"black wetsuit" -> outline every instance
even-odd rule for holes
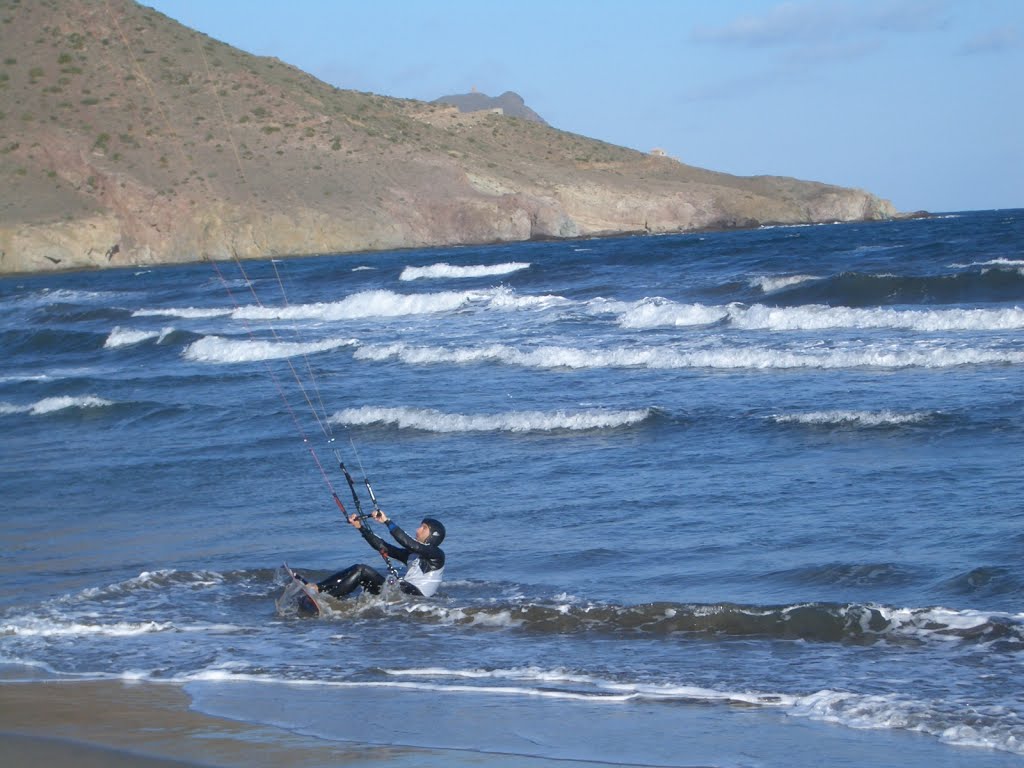
[[[358,529],[363,537],[375,551],[385,550],[389,557],[399,560],[407,565],[406,574],[398,581],[403,593],[429,596],[435,593],[440,583],[445,563],[445,554],[437,545],[419,542],[397,526],[392,519],[387,524],[389,531],[401,547],[387,543],[374,534],[365,523]],[[377,595],[385,582],[385,577],[375,569],[365,564],[356,564],[328,577],[317,584],[319,590],[339,598],[348,594],[359,586]]]

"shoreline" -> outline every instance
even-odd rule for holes
[[[734,225],[713,225],[670,231],[654,231],[641,229],[613,230],[570,237],[559,237],[547,235],[534,236],[524,240],[490,240],[478,242],[454,242],[429,245],[415,245],[304,253],[272,253],[255,256],[213,258],[204,256],[182,261],[168,260],[148,262],[109,264],[103,266],[80,264],[64,268],[18,271],[0,271],[0,279],[102,272],[121,269],[144,269],[185,266],[211,261],[220,263],[260,261],[268,259],[298,259],[336,256],[353,257],[395,252],[437,249],[508,246],[518,244],[556,242],[584,242],[590,240],[675,235],[693,235],[751,231],[779,227],[845,224],[870,224],[934,218],[939,214],[927,211],[898,212],[886,219],[863,219],[805,222],[789,222],[755,221]]]
[[[651,768],[657,766],[704,768],[751,763],[768,767],[832,765],[867,766],[928,765],[934,768],[953,768],[966,761],[993,768],[1015,765],[1019,755],[945,745],[933,737],[912,732],[851,729],[743,706],[639,704],[622,709],[593,704],[508,701],[499,695],[489,704],[474,696],[452,695],[442,716],[430,710],[431,693],[414,694],[366,689],[348,698],[326,688],[285,686],[268,698],[246,683],[213,684],[197,697],[177,683],[62,679],[0,681],[0,750],[5,768],[34,768],[38,765],[73,765],[77,768],[568,768]],[[285,711],[292,726],[282,727],[217,713],[245,712]],[[335,738],[312,736],[327,723]],[[900,755],[900,762],[878,758],[882,755]],[[530,754],[533,746],[548,750],[548,754]]]
[[[271,726],[248,723],[200,713],[191,708],[191,697],[176,683],[40,679],[25,681],[0,681],[0,750],[5,768],[35,768],[39,765],[74,765],[78,768],[334,768],[345,765],[366,768],[505,768],[598,768],[595,763],[475,751],[396,746],[350,741],[330,741]]]
[[[209,716],[190,710],[191,698],[176,684],[133,683],[116,681],[60,681],[0,682],[0,749],[6,768],[28,768],[40,765],[113,766],[117,768],[180,768],[200,766],[274,768],[289,766],[308,768],[331,765],[371,766],[393,764],[396,750],[382,750],[368,746],[324,742],[278,729]],[[410,753],[409,766],[417,762]]]

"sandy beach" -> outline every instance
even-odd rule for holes
[[[159,766],[209,765],[220,766],[313,766],[354,762],[371,765],[384,758],[370,754],[347,754],[335,746],[321,747],[283,732],[251,727],[226,720],[207,717],[188,711],[189,698],[177,686],[92,681],[11,683],[0,684],[0,744],[6,766],[50,765]]]
[[[27,768],[41,765],[86,768],[182,768],[186,766],[204,766],[256,768],[342,766],[409,768],[431,766],[471,766],[545,768],[562,765],[565,761],[461,751],[413,749],[354,743],[327,742],[269,727],[254,726],[199,714],[189,709],[189,698],[178,686],[98,681],[0,683],[0,757],[5,768]],[[591,765],[573,760],[574,767]]]
[[[0,683],[0,755],[5,768],[28,768],[36,765],[129,768],[176,768],[203,766],[254,768],[352,766],[403,768],[537,768],[674,765],[689,768],[747,764],[750,759],[761,765],[811,764],[815,753],[826,764],[846,767],[899,765],[898,755],[931,760],[935,766],[958,766],[968,753],[944,747],[928,737],[835,728],[804,720],[782,719],[752,709],[697,706],[672,707],[656,741],[678,747],[671,761],[653,751],[644,763],[615,759],[612,743],[638,734],[636,729],[652,712],[626,714],[627,723],[615,723],[623,715],[612,712],[601,722],[606,731],[587,733],[587,723],[573,719],[571,709],[562,711],[556,727],[566,744],[582,739],[608,743],[608,761],[512,754],[501,747],[508,733],[523,731],[544,740],[544,731],[504,705],[495,711],[470,705],[467,710],[454,701],[444,717],[432,716],[419,697],[390,696],[385,707],[374,695],[365,696],[365,708],[337,707],[337,718],[349,718],[345,739],[324,740],[283,729],[204,715],[190,709],[190,696],[176,685],[103,681]],[[446,737],[463,745],[444,749],[401,746],[358,741],[359,732],[378,738],[437,728],[440,739],[454,726],[462,737]],[[308,706],[311,722],[324,714],[325,701],[296,690],[272,705]],[[981,765],[1003,765],[1014,758],[985,752],[973,754]],[[223,695],[251,700],[255,693],[242,686]]]

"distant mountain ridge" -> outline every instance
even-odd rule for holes
[[[435,99],[432,103],[456,106],[462,113],[469,113],[500,109],[503,115],[532,121],[546,125],[548,124],[540,115],[526,105],[524,99],[518,94],[512,91],[507,91],[497,97],[491,97],[474,90],[469,93],[445,96]]]
[[[895,215],[890,203],[864,191],[781,177],[735,177],[555,129],[543,123],[489,111],[460,112],[458,107],[337,89],[275,58],[253,56],[186,27],[132,0],[44,0],[5,3],[0,41],[0,273],[341,252],[753,226],[760,224],[882,219]]]

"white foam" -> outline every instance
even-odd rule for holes
[[[754,287],[759,288],[765,293],[771,293],[791,286],[822,279],[816,276],[800,274],[802,275],[778,276],[765,276],[756,278],[752,278],[749,282]]]
[[[745,691],[729,691],[689,685],[610,681],[593,675],[571,672],[561,668],[547,669],[531,666],[505,669],[456,669],[440,668],[384,669],[384,673],[398,677],[421,677],[484,680],[506,680],[535,683],[543,686],[572,685],[574,696],[607,699],[610,692],[617,701],[627,701],[639,698],[654,700],[680,700],[710,702],[728,702],[775,706],[789,706],[797,702],[797,698],[780,694]],[[477,688],[486,692],[489,688]]]
[[[60,598],[60,602],[75,603],[108,595],[119,595],[141,589],[162,589],[170,583],[185,585],[195,589],[212,587],[223,583],[224,577],[219,573],[208,571],[179,571],[175,569],[161,569],[154,571],[143,571],[137,576],[112,584],[100,587],[92,587]]]
[[[627,329],[642,329],[664,327],[678,327],[712,325],[729,317],[729,309],[722,307],[709,307],[702,304],[680,304],[662,299],[644,299],[622,313],[617,321],[621,327]]]
[[[99,636],[120,637],[140,635],[175,630],[175,625],[170,622],[116,622],[107,624],[91,623],[80,621],[57,621],[24,617],[17,623],[10,622],[0,625],[0,635],[9,635],[35,637]]]
[[[867,329],[882,328],[927,332],[948,331],[1004,331],[1024,328],[1024,309],[1018,307],[1006,309],[899,310],[883,308],[861,309],[812,305],[790,308],[775,308],[758,305],[743,308],[735,304],[730,310],[730,326],[747,330],[817,330],[841,328]]]
[[[1024,308],[916,310],[901,310],[886,308],[858,308],[806,305],[795,307],[773,307],[757,304],[748,306],[736,303],[723,306],[706,306],[702,304],[681,304],[663,299],[649,299],[637,302],[621,313],[618,322],[621,327],[629,329],[649,329],[663,327],[681,327],[726,322],[730,327],[745,330],[790,331],[813,331],[831,329],[892,329],[928,332],[951,331],[1003,331],[1024,329]]]
[[[890,426],[919,423],[931,418],[934,414],[921,412],[901,413],[886,409],[878,412],[837,410],[820,411],[796,414],[781,414],[772,416],[771,419],[780,424],[791,423],[813,425],[847,425],[867,427]]]
[[[837,224],[840,222],[818,222],[816,223],[802,223],[780,224],[765,224],[758,227],[759,230],[790,229],[796,229],[828,226]]]
[[[413,429],[441,433],[464,432],[516,432],[607,429],[639,423],[650,416],[650,408],[624,411],[609,411],[594,409],[577,412],[556,411],[552,412],[524,411],[488,415],[450,414],[434,410],[405,407],[391,408],[365,406],[339,411],[329,418],[331,423],[353,426],[376,424],[393,425],[403,429]]]
[[[960,632],[982,628],[989,624],[993,619],[1008,622],[1019,626],[1024,625],[1024,613],[994,612],[949,609],[939,606],[925,609],[915,608],[890,608],[878,606],[871,606],[889,622],[889,628],[885,631],[934,639],[946,639],[957,642],[961,640]]]
[[[186,308],[166,308],[140,309],[133,311],[132,317],[172,317],[186,319],[201,319],[228,316],[232,314],[232,310],[220,308],[202,308],[188,307]]]
[[[521,295],[506,287],[499,287],[487,292],[481,298],[485,299],[487,308],[500,311],[545,310],[551,307],[567,306],[574,303],[569,300],[557,295],[544,294],[538,295]]]
[[[858,694],[844,691],[824,690],[795,699],[789,710],[791,714],[860,729],[900,729],[928,734],[954,745],[996,749],[1024,755],[1024,731],[1017,718],[1008,719],[1005,709],[996,705],[981,707],[953,701],[919,700],[895,694],[873,695]]]
[[[229,339],[216,336],[206,336],[187,346],[181,354],[186,360],[205,363],[224,364],[273,360],[320,353],[357,343],[355,340],[335,339],[307,343],[274,341]]]
[[[95,371],[94,367],[87,366],[76,366],[72,367],[51,368],[41,373],[14,373],[4,376],[0,376],[0,382],[54,381],[69,378],[90,377]]]
[[[566,300],[556,296],[520,296],[508,287],[499,287],[482,290],[450,291],[404,294],[386,290],[374,290],[358,292],[337,301],[282,306],[266,305],[248,305],[231,310],[192,308],[159,308],[138,310],[132,314],[137,317],[158,316],[197,319],[225,316],[244,321],[309,320],[328,322],[374,318],[404,317],[456,311],[470,305],[502,310],[514,310],[546,307]]]
[[[1000,258],[980,262],[960,263],[955,263],[950,265],[952,268],[965,269],[973,267],[994,267],[1014,269],[1024,273],[1024,260]],[[989,270],[981,270],[986,273]]]
[[[173,327],[166,327],[158,331],[145,331],[121,328],[119,325],[113,329],[104,343],[104,348],[115,348],[133,345],[156,338],[157,343],[162,342],[168,335],[174,331]]]
[[[511,685],[463,685],[444,683],[398,681],[338,681],[311,679],[295,680],[241,673],[233,673],[228,670],[210,669],[177,678],[177,681],[186,683],[205,682],[227,683],[234,682],[277,684],[299,687],[317,687],[339,689],[386,689],[430,692],[512,696],[614,703],[629,701],[638,698],[638,694],[630,692],[612,693],[563,690]]]
[[[33,305],[43,306],[61,303],[76,304],[98,302],[110,302],[123,295],[114,291],[91,291],[79,289],[53,289],[45,288],[39,291],[16,297],[15,301],[27,303]]]
[[[286,319],[290,320],[307,319],[326,321],[335,321],[379,317],[396,317],[426,314],[456,310],[480,296],[471,292],[447,292],[412,294],[401,294],[386,290],[374,290],[357,293],[335,302],[290,305],[285,307],[253,306],[240,308],[231,315],[236,319],[257,320]]]
[[[53,377],[49,374],[44,373],[38,374],[27,374],[20,374],[0,375],[0,383],[13,382],[46,381]]]
[[[403,281],[410,281],[419,279],[456,278],[473,278],[505,275],[529,268],[531,263],[511,262],[502,264],[491,265],[455,266],[445,263],[439,263],[424,267],[405,267],[401,274],[399,279]]]
[[[7,403],[0,403],[0,415],[20,413],[28,413],[34,415],[44,415],[72,408],[97,408],[111,406],[113,402],[91,395],[86,396],[64,396],[45,398],[29,405],[18,405]]]
[[[522,350],[502,344],[468,347],[413,346],[403,343],[386,345],[370,345],[359,348],[354,354],[356,359],[374,361],[397,360],[407,364],[418,365],[446,363],[467,364],[495,362],[529,368],[559,368],[582,369],[617,368],[682,369],[703,368],[733,370],[743,369],[868,368],[897,369],[918,367],[929,368],[944,368],[967,365],[1024,364],[1024,351],[1016,350],[928,347],[900,349],[866,347],[861,349],[831,348],[814,345],[802,350],[777,350],[760,347],[706,349],[687,351],[655,346],[594,349],[559,346],[545,346]]]
[[[399,677],[429,677],[440,678],[447,677],[473,679],[511,679],[535,681],[546,683],[568,682],[573,683],[594,683],[599,680],[591,675],[584,675],[569,672],[561,668],[549,669],[534,666],[505,669],[453,669],[438,667],[399,669],[383,669],[383,673]]]

